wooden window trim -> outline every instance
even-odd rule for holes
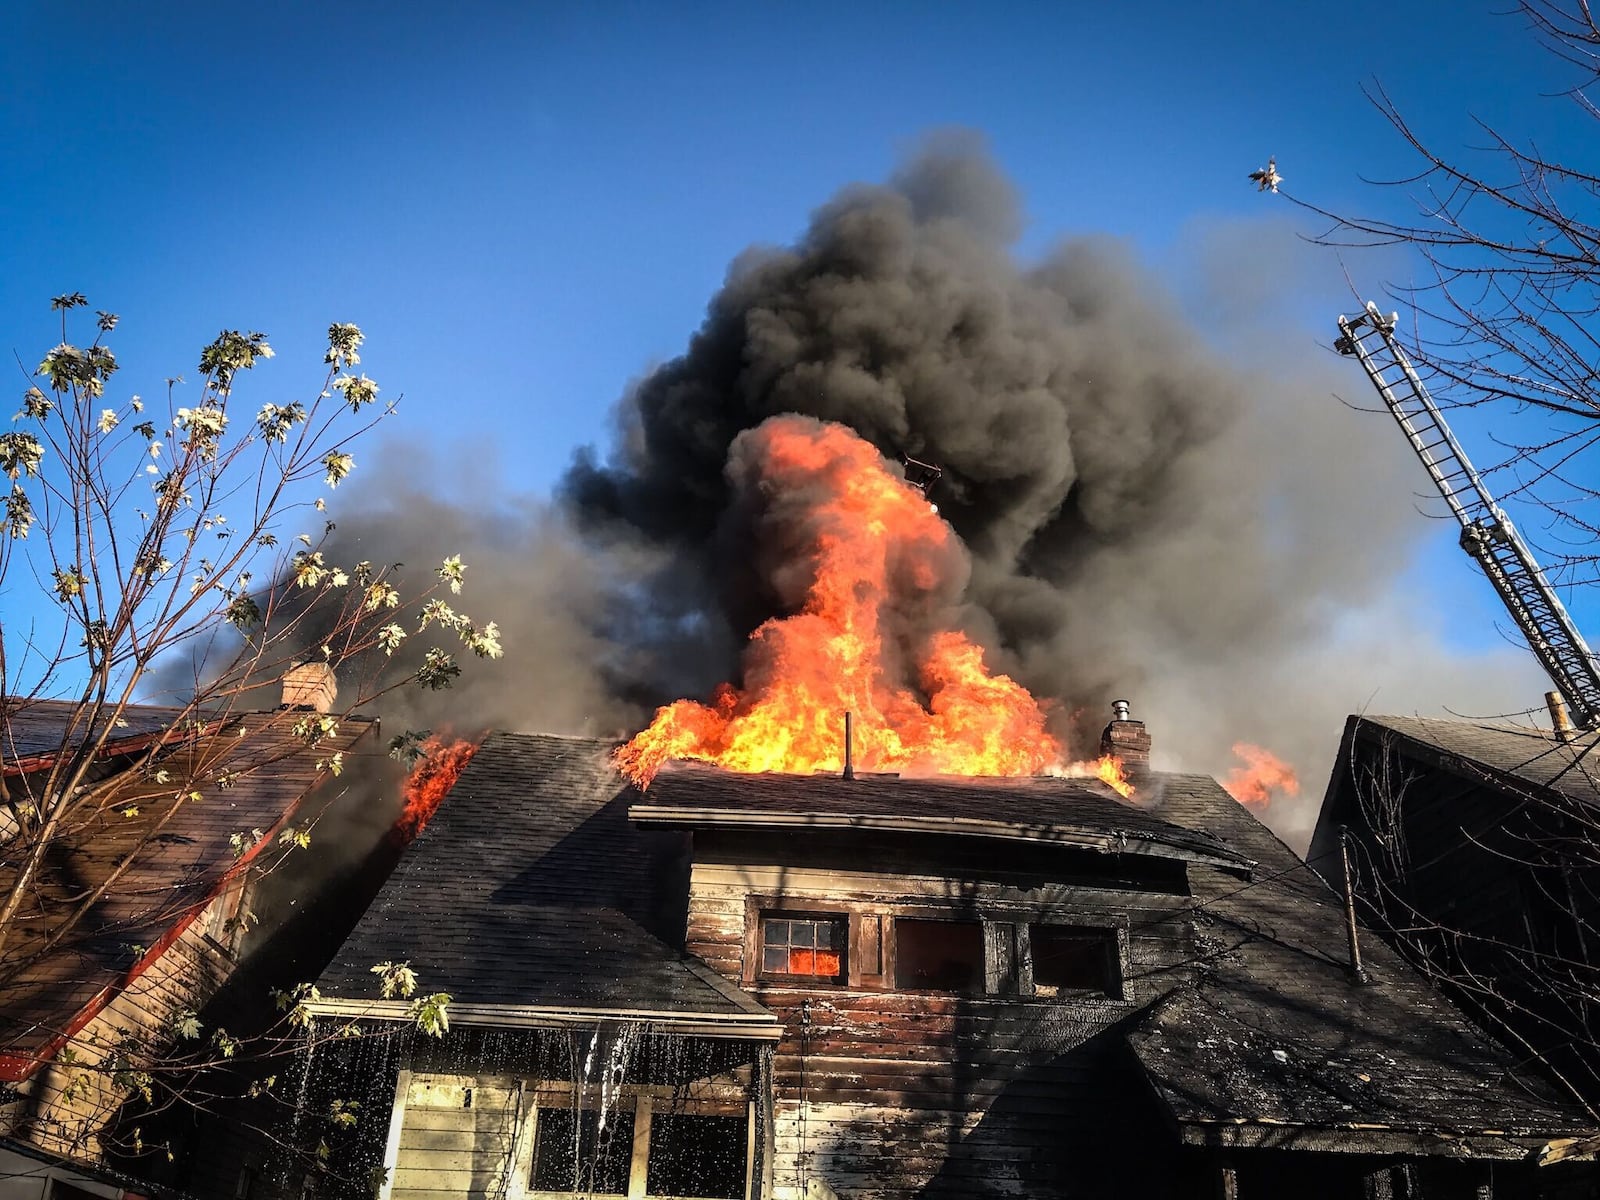
[[[1051,914],[1055,919],[1031,919],[1017,921],[1019,952],[1026,978],[1026,989],[1020,993],[1023,998],[1051,1004],[1129,1002],[1134,999],[1129,979],[1130,951],[1128,919],[1124,916],[1104,914]],[[1032,931],[1034,926],[1057,926],[1096,931],[1107,935],[1114,977],[1111,988],[1105,992],[1078,990],[1055,996],[1037,996],[1033,974]]]
[[[753,970],[753,981],[770,985],[833,989],[850,986],[855,967],[851,934],[854,924],[850,910],[838,907],[813,907],[803,905],[779,905],[757,909],[754,916],[754,933],[750,963]],[[831,924],[839,928],[847,943],[841,950],[841,971],[833,976],[799,974],[767,971],[763,964],[765,948],[764,928],[767,920],[802,921]]]
[[[982,992],[962,993],[967,999],[1028,1004],[1130,1003],[1136,999],[1136,989],[1130,981],[1129,915],[1121,912],[1081,911],[1042,913],[1025,905],[941,904],[920,899],[887,902],[764,893],[746,894],[740,981],[747,987],[785,987],[820,990],[848,989],[893,992],[922,996],[949,996],[959,994],[935,989],[897,989],[894,985],[897,950],[895,930],[898,919],[969,921],[983,925],[985,950],[985,986]],[[1115,988],[1110,993],[1073,992],[1063,996],[1037,996],[1032,976],[1031,927],[1035,925],[1064,925],[1113,933]],[[801,917],[842,919],[847,922],[846,969],[842,980],[762,973],[761,915],[776,911]],[[1002,926],[1014,928],[1012,989],[992,990],[1001,980],[994,957]],[[865,930],[874,923],[878,930],[876,963],[869,961],[871,937]]]

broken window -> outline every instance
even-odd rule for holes
[[[650,1130],[646,1194],[653,1196],[699,1197],[738,1200],[745,1196],[749,1129],[746,1116],[688,1114],[690,1113],[655,1113]]]
[[[846,922],[845,917],[834,915],[804,915],[769,913],[761,917],[761,974],[766,977],[784,977],[842,982],[845,976]]]
[[[936,990],[981,994],[985,991],[985,941],[982,921],[976,920],[897,918],[894,923],[895,945],[894,979],[896,988]]]
[[[1072,993],[1089,993],[1107,996],[1120,995],[1120,976],[1116,933],[1114,929],[1061,925],[1034,924],[1030,928],[1030,936],[1034,994],[1043,998]]]
[[[531,1189],[538,1192],[581,1192],[585,1194],[625,1195],[628,1191],[633,1141],[633,1112],[609,1110],[605,1129],[601,1131],[598,1110],[554,1106],[538,1110]]]

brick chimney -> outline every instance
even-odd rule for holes
[[[1150,774],[1151,738],[1143,722],[1131,719],[1129,701],[1116,699],[1113,703],[1114,718],[1105,728],[1101,736],[1100,749],[1102,756],[1112,756],[1121,760],[1126,775],[1131,779]]]
[[[318,713],[327,713],[332,709],[337,695],[337,685],[334,671],[327,663],[314,661],[296,664],[283,675],[281,707],[291,709],[309,709]]]

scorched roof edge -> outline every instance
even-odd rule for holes
[[[1051,843],[1108,854],[1144,855],[1203,864],[1248,877],[1257,863],[1220,845],[1201,844],[1176,827],[1170,837],[1154,831],[1100,829],[1074,822],[1020,822],[991,819],[906,814],[898,816],[794,811],[763,811],[671,805],[633,804],[628,811],[631,819],[643,827],[696,827],[850,829],[976,837],[1004,840]]]

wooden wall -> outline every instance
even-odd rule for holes
[[[392,1132],[393,1152],[386,1160],[395,1164],[389,1183],[389,1200],[461,1200],[465,1198],[510,1195],[512,1186],[527,1179],[527,1164],[517,1171],[518,1160],[527,1156],[517,1137],[522,1098],[513,1079],[420,1075],[404,1072],[401,1077],[399,1093],[404,1098],[397,1138]],[[470,1108],[464,1103],[467,1089],[473,1090]]]
[[[1062,853],[1055,863],[1000,849],[962,865],[933,850],[855,840],[824,846],[802,834],[782,839],[698,833],[687,920],[687,949],[757,996],[782,1019],[786,1030],[775,1060],[774,1200],[799,1200],[825,1186],[852,1200],[897,1200],[914,1195],[985,1196],[1104,1195],[1110,1182],[1099,1173],[1119,1142],[1137,1137],[1137,1160],[1157,1173],[1164,1134],[1112,1029],[1173,984],[1192,958],[1180,868],[1109,863],[1098,879],[1088,856]],[[1120,998],[1033,999],[895,992],[891,977],[855,973],[847,986],[778,984],[756,978],[752,924],[761,907],[875,916],[890,939],[895,915],[977,916],[999,922],[1051,921],[1110,925],[1119,931],[1124,992]],[[1161,1194],[1153,1177],[1141,1195]]]
[[[132,1040],[147,1052],[158,1052],[175,1041],[172,1028],[182,1010],[198,1011],[223,983],[235,966],[232,955],[206,935],[208,913],[198,915],[160,956],[119,993],[54,1056],[51,1063],[18,1088],[24,1100],[10,1111],[11,1128],[2,1120],[0,1126],[12,1136],[45,1151],[95,1163],[107,1160],[99,1135],[134,1093],[130,1087],[117,1085],[106,1062]],[[214,899],[213,905],[228,905],[229,896]]]

